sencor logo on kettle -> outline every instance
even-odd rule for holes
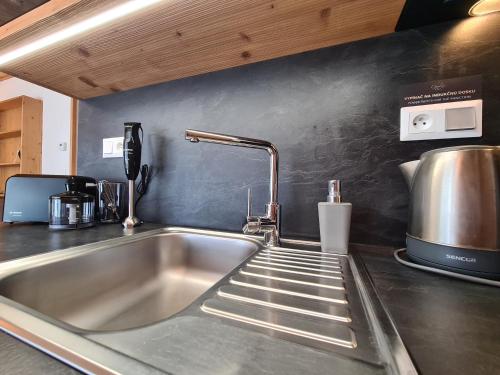
[[[476,262],[476,258],[471,258],[462,256],[458,256],[449,254],[446,254],[446,258],[449,259],[455,260],[463,262],[471,263],[475,263]]]

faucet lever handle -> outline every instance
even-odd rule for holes
[[[243,227],[243,230],[244,234],[254,234],[258,233],[261,227],[261,218],[257,216],[252,216],[252,192],[251,188],[248,188],[247,195],[247,213],[246,222]]]
[[[252,211],[252,192],[251,188],[248,188],[247,195],[247,218],[251,217]]]

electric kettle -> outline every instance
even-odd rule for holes
[[[430,266],[480,277],[500,279],[500,146],[461,146],[432,150],[421,155],[420,160],[408,162],[400,165],[410,190],[409,220],[406,238],[408,255],[413,261]]]

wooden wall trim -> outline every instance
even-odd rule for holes
[[[78,128],[78,100],[72,97],[71,102],[71,112],[70,135],[70,175],[77,175],[77,160]]]
[[[0,38],[4,38],[27,28],[50,17],[83,0],[52,0],[28,12],[0,27]]]
[[[0,72],[0,81],[6,80],[10,78],[12,78],[12,77],[5,73]]]
[[[26,13],[48,1],[49,0],[4,0],[0,2],[0,25],[3,25]]]

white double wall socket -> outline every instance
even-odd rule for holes
[[[405,107],[401,108],[400,127],[400,141],[406,141],[459,138],[482,137],[482,100],[471,100],[464,101]]]
[[[122,137],[115,137],[113,138],[107,138],[103,139],[103,148],[102,157],[105,158],[114,158],[123,157],[123,150],[124,138]]]

